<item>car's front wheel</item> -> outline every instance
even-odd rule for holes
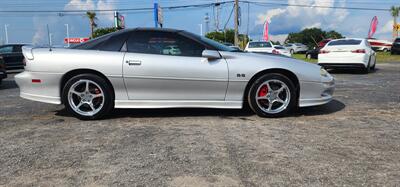
[[[62,96],[63,102],[67,110],[75,116],[80,119],[87,120],[91,120],[103,118],[106,115],[113,109],[114,105],[114,98],[112,90],[110,85],[102,78],[96,75],[92,74],[82,74],[73,77],[69,80],[68,80],[63,89]]]
[[[270,73],[264,75],[260,77],[254,82],[250,88],[248,96],[248,102],[251,108],[255,113],[261,117],[280,117],[285,115],[294,108],[296,107],[297,94],[294,83],[288,78],[284,75],[276,73]]]

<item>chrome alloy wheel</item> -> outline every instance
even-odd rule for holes
[[[85,79],[81,79],[73,84],[70,88],[68,92],[68,100],[69,104],[74,111],[79,114],[85,116],[92,116],[96,114],[101,110],[104,105],[105,100],[103,91],[100,86],[96,83],[90,80]]]
[[[287,85],[283,82],[279,80],[273,79],[274,80],[269,80],[260,85],[256,93],[257,93],[256,98],[256,102],[259,108],[265,112],[271,114],[275,114],[281,112],[287,108],[290,102],[290,91]]]

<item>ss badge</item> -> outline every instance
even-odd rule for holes
[[[245,77],[245,74],[237,74],[237,77]]]

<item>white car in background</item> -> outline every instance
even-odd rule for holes
[[[246,46],[245,51],[248,52],[263,53],[267,53],[281,55],[287,56],[291,57],[291,56],[290,52],[285,49],[284,47],[277,45],[276,46],[271,43],[273,42],[267,41],[258,41],[256,42],[249,42]]]
[[[362,69],[366,73],[371,70],[375,69],[376,61],[376,52],[372,49],[370,45],[366,39],[348,38],[346,39],[341,39],[333,40],[328,43],[320,50],[318,58],[318,65],[328,69],[335,68],[358,68]]]
[[[277,54],[275,53],[280,54],[286,56],[291,57],[292,55],[287,49],[280,45],[276,45],[274,46],[274,50],[276,50],[276,51],[272,53]]]
[[[245,51],[248,52],[258,52],[273,53],[274,47],[274,45],[269,41],[258,41],[254,42],[249,42],[246,46]]]
[[[299,43],[287,43],[289,44],[285,44],[284,46],[291,54],[298,53],[306,53],[304,52],[308,51],[308,47],[306,45]]]

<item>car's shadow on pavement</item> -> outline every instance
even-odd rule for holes
[[[294,111],[293,116],[302,116],[302,115],[306,116],[310,116],[325,115],[334,113],[338,112],[342,110],[346,107],[346,105],[340,101],[339,101],[335,99],[330,102],[324,105],[319,106],[309,107],[299,108],[295,113]]]
[[[13,89],[18,87],[15,81],[13,80],[8,79],[4,79],[0,85],[0,90]]]
[[[208,116],[231,117],[247,117],[255,115],[253,111],[247,107],[243,109],[217,109],[195,108],[181,108],[159,109],[115,109],[111,114],[106,117],[106,119],[112,119],[128,117],[135,118],[161,117],[195,117]],[[329,103],[321,106],[301,108],[293,112],[289,117],[294,116],[310,116],[325,115],[334,113],[339,111],[345,108],[345,105],[341,102],[337,100],[334,100]],[[56,115],[61,116],[68,117],[72,116],[65,109],[61,109],[63,110],[56,111]]]

